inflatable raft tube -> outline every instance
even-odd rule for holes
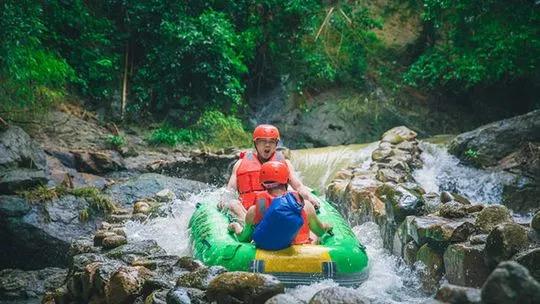
[[[220,265],[231,271],[245,271],[272,274],[287,286],[306,285],[325,279],[331,279],[343,286],[357,286],[368,277],[368,258],[364,247],[356,238],[350,227],[339,213],[329,202],[322,200],[318,216],[324,222],[330,223],[333,227],[332,234],[326,234],[321,237],[318,245],[295,245],[279,251],[268,251],[256,248],[254,244],[239,242],[233,234],[227,231],[227,227],[230,222],[229,217],[218,210],[216,206],[217,202],[209,202],[199,203],[189,223],[193,245],[193,252],[195,257],[207,265]]]

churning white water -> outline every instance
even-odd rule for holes
[[[503,172],[499,171],[490,171],[477,169],[463,165],[456,157],[448,153],[446,148],[421,141],[420,146],[423,151],[421,158],[424,164],[422,168],[414,171],[413,176],[418,183],[428,192],[432,192],[451,191],[465,196],[478,203],[497,204],[501,203],[503,187],[506,183],[510,183],[512,178]]]

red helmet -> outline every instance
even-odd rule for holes
[[[272,182],[276,182],[280,184],[287,184],[289,179],[289,170],[287,165],[281,162],[277,161],[269,161],[262,164],[260,171],[259,179],[261,184]]]
[[[253,139],[254,141],[260,138],[275,139],[279,140],[280,139],[280,135],[278,130],[275,126],[271,125],[264,124],[256,127],[253,133]]]

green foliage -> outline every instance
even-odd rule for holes
[[[477,159],[478,157],[478,151],[471,149],[467,149],[469,150],[465,151],[464,156],[465,154],[466,158],[471,159]]]
[[[420,56],[405,75],[406,82],[418,86],[425,85],[431,88],[442,88],[455,92],[463,92],[477,86],[483,86],[525,78],[540,79],[540,15],[533,1],[515,1],[511,2],[500,0],[479,1],[467,0],[454,1],[442,0],[424,0],[424,21],[432,24],[438,36],[436,43]]]
[[[107,138],[107,143],[111,148],[116,149],[117,149],[126,145],[127,142],[125,138],[121,135],[109,135]]]
[[[205,148],[218,149],[236,147],[247,147],[251,145],[251,138],[249,133],[245,131],[240,120],[232,116],[227,116],[218,111],[206,111],[193,126],[187,129],[185,128],[178,129],[165,125],[154,131],[151,135],[149,141],[154,144],[163,144],[173,146],[180,144],[192,145],[197,144]]]
[[[71,67],[60,57],[54,52],[43,45],[42,41],[45,29],[41,19],[42,8],[38,1],[5,1],[0,6],[0,36],[2,40],[0,47],[0,113],[11,119],[19,113],[23,116],[31,114],[35,111],[47,109],[53,103],[58,102],[65,93],[64,88],[68,81],[74,79],[74,73]]]

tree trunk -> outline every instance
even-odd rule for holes
[[[126,46],[125,56],[124,65],[124,69],[122,85],[122,89],[121,108],[121,119],[124,120],[126,104],[127,96],[127,91],[128,71],[129,63],[128,58],[129,60],[129,41]]]

